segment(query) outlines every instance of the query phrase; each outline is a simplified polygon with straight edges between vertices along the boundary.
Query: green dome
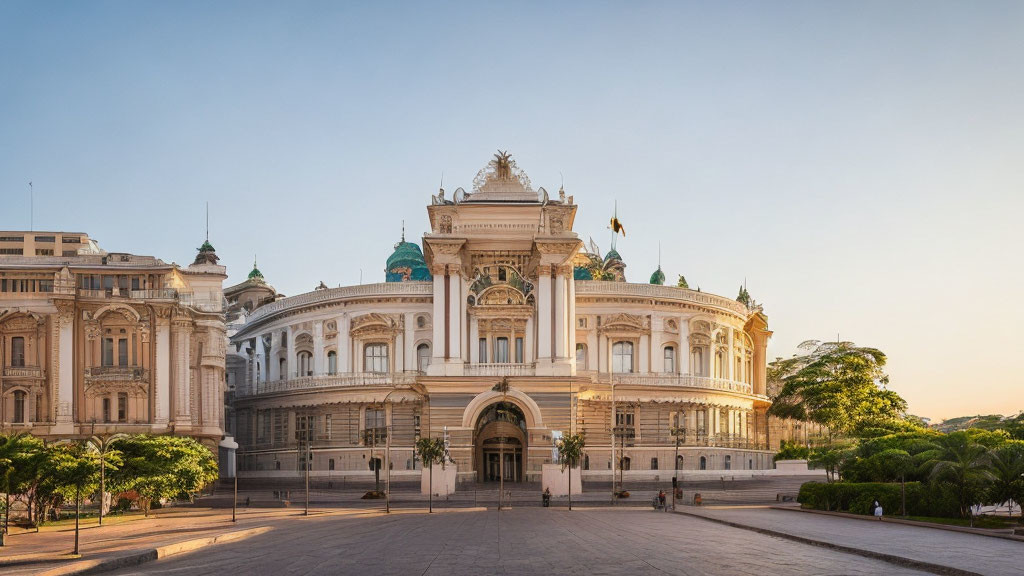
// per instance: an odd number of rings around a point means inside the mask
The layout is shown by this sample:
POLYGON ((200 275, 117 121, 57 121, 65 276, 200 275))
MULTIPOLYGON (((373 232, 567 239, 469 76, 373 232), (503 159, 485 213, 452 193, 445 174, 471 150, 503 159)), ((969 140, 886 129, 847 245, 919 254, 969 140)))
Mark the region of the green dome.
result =
POLYGON ((386 262, 386 282, 419 281, 430 281, 432 277, 427 268, 424 257, 419 246, 414 243, 407 242, 403 240, 395 245, 395 250, 386 262))
POLYGON ((622 261, 621 255, 613 248, 605 255, 605 261, 613 260, 611 259, 622 261))
POLYGON ((256 280, 263 281, 264 277, 260 270, 259 270, 254 261, 254 266, 252 270, 248 275, 248 279, 252 280, 256 280))
POLYGON ((659 266, 657 270, 651 275, 649 283, 656 285, 663 285, 666 279, 665 275, 659 266))

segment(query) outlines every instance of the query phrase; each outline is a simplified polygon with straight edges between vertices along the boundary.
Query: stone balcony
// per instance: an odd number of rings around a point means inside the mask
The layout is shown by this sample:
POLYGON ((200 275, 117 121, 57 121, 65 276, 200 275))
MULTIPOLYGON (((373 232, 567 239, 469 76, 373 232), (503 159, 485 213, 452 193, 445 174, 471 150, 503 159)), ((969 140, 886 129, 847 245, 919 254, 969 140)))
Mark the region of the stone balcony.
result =
POLYGON ((267 382, 258 382, 255 390, 248 390, 236 389, 236 397, 316 390, 323 390, 368 387, 385 387, 401 385, 410 385, 415 383, 418 373, 394 373, 361 372, 357 373, 342 373, 331 375, 306 376, 267 382))
POLYGON ((5 378, 19 378, 40 379, 45 377, 45 372, 42 367, 36 366, 8 366, 3 367, 2 376, 5 378))
POLYGON ((85 373, 85 377, 87 381, 126 382, 145 382, 149 380, 149 370, 138 366, 95 366, 86 368, 85 373))
POLYGON ((464 374, 467 376, 531 376, 535 375, 535 363, 481 363, 473 364, 471 363, 464 366, 464 374))
POLYGON ((727 379, 678 374, 620 374, 602 375, 602 379, 608 378, 617 386, 681 387, 724 391, 752 395, 753 389, 751 384, 727 379))

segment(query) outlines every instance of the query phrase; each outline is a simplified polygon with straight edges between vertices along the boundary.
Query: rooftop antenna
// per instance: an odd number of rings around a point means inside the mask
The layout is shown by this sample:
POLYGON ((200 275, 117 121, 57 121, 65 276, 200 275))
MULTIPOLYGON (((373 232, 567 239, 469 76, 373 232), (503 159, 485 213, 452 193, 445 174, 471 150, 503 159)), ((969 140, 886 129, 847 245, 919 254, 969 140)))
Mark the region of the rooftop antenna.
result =
POLYGON ((442 170, 439 189, 443 191, 443 177, 444 175, 442 170))
POLYGON ((30 192, 30 231, 34 231, 34 192, 33 185, 32 181, 29 182, 30 192))
POLYGON ((360 269, 360 277, 359 284, 362 285, 363 281, 362 283, 363 272, 361 268, 360 269))
POLYGON ((658 248, 658 269, 662 268, 661 267, 661 242, 659 239, 658 248))
POLYGON ((405 243, 405 231, 404 218, 402 221, 402 227, 401 242, 404 243, 405 243))
POLYGON ((210 241, 209 240, 209 203, 207 200, 206 205, 206 242, 210 241))

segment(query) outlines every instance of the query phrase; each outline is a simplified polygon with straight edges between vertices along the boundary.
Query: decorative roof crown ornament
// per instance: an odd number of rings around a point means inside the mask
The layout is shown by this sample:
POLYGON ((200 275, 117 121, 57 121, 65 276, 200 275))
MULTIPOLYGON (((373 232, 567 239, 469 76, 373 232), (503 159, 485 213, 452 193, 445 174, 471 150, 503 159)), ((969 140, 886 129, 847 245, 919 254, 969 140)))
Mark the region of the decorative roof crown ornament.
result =
POLYGON ((538 193, 532 189, 529 177, 521 170, 508 152, 499 150, 492 158, 485 167, 478 172, 473 182, 473 192, 466 195, 465 201, 538 202, 538 193))
POLYGON ((219 260, 214 248, 210 242, 207 239, 201 246, 201 247, 197 249, 198 253, 192 265, 209 264, 216 265, 219 260))

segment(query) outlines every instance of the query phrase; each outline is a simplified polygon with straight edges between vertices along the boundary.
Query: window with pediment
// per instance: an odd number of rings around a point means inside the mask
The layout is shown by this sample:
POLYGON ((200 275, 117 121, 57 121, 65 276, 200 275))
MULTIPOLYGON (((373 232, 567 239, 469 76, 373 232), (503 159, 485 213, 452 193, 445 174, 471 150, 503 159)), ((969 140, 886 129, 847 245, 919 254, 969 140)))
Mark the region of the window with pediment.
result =
POLYGON ((618 341, 613 344, 612 351, 612 369, 613 373, 634 373, 634 347, 632 342, 628 341, 618 341))
POLYGON ((364 351, 364 371, 380 373, 388 372, 389 367, 388 362, 388 346, 383 343, 370 343, 365 346, 364 351))

